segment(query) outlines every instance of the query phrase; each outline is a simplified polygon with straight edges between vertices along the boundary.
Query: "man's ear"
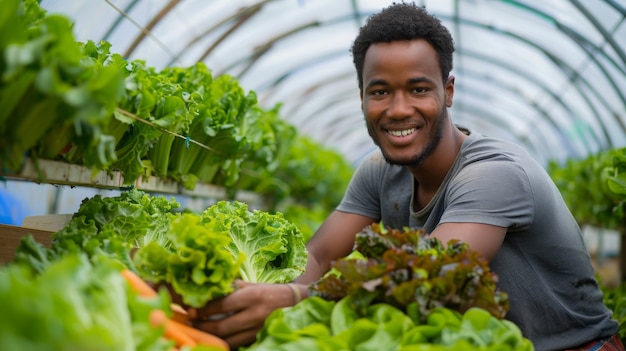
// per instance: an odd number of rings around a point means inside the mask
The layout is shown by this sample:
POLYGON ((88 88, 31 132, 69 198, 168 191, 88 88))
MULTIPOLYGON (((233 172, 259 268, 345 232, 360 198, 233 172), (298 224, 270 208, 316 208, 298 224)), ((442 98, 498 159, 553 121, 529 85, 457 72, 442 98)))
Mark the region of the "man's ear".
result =
POLYGON ((447 79, 445 83, 444 92, 445 90, 445 102, 447 107, 451 107, 453 103, 454 87, 455 77, 451 74, 447 79))

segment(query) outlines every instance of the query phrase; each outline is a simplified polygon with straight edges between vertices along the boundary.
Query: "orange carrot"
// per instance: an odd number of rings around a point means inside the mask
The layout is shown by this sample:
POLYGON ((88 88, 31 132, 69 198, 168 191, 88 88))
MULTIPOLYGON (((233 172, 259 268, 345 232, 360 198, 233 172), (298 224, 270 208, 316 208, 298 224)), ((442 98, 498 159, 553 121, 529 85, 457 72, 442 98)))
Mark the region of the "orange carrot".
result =
POLYGON ((129 284, 140 296, 145 297, 156 297, 157 293, 151 286, 142 279, 134 272, 128 269, 121 270, 122 275, 129 284))
POLYGON ((170 322, 183 332, 191 337, 197 344, 201 345, 218 347, 226 351, 230 350, 229 346, 226 341, 217 336, 200 330, 185 324, 173 320, 170 322))
POLYGON ((173 303, 170 305, 173 313, 171 319, 175 321, 183 323, 187 323, 187 322, 189 318, 188 313, 184 308, 177 304, 173 303))
MULTIPOLYGON (((155 289, 154 289, 147 283, 142 279, 135 273, 127 269, 121 271, 123 276, 135 292, 136 292, 141 296, 150 298, 155 297, 158 295, 155 289)), ((178 304, 172 303, 171 307, 173 314, 173 319, 183 323, 188 321, 188 314, 186 310, 178 304)))
POLYGON ((168 339, 174 341, 177 346, 188 346, 193 347, 197 345, 197 343, 192 337, 187 334, 173 321, 167 318, 165 312, 161 310, 156 309, 151 312, 149 317, 150 323, 153 327, 164 327, 164 336, 168 339))

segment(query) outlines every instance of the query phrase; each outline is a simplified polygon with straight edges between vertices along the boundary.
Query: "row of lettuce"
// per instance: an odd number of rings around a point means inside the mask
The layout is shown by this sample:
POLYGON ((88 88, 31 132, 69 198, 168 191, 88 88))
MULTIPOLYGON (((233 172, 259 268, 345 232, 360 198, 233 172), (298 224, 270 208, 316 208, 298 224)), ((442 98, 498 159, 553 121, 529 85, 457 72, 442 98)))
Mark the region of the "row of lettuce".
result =
MULTIPOLYGON (((172 344, 163 338, 163 331, 149 325, 149 312, 158 306, 168 312, 171 302, 180 298, 182 307, 201 307, 208 301, 230 294, 236 279, 264 283, 284 283, 292 280, 304 271, 308 255, 303 234, 281 214, 249 209, 246 204, 235 201, 220 201, 200 212, 183 211, 177 201, 131 189, 123 192, 119 196, 86 198, 66 226, 54 234, 52 244, 46 247, 28 236, 23 239, 15 254, 15 259, 0 269, 0 349, 39 350, 171 350, 172 344), (134 295, 119 274, 126 268, 159 288, 159 299, 150 303, 134 295)), ((450 243, 445 247, 436 239, 425 239, 420 231, 396 230, 373 224, 357 234, 355 249, 351 255, 336 262, 326 276, 309 286, 310 297, 291 307, 274 310, 248 350, 534 350, 531 342, 524 338, 517 326, 503 318, 509 307, 508 294, 496 288, 496 277, 483 259, 461 242, 450 243)), ((204 346, 180 349, 211 350, 204 346)))
POLYGON ((548 168, 551 176, 557 185, 574 216, 581 226, 587 225, 615 230, 621 235, 620 262, 620 281, 616 283, 600 282, 604 290, 605 302, 614 311, 614 317, 620 324, 619 334, 626 342, 626 244, 624 240, 626 233, 626 148, 617 148, 595 153, 583 159, 570 159, 564 164, 551 163, 548 168))
POLYGON ((125 183, 130 185, 143 176, 155 176, 176 181, 191 191, 199 181, 225 187, 233 198, 237 190, 250 190, 265 197, 269 209, 279 208, 285 199, 297 199, 297 204, 310 208, 321 208, 322 213, 335 206, 354 168, 336 151, 325 147, 298 133, 296 128, 280 117, 280 104, 268 109, 260 106, 255 91, 245 91, 234 77, 226 75, 214 76, 209 68, 200 63, 187 67, 168 67, 159 71, 140 60, 128 60, 112 50, 109 42, 77 42, 73 33, 71 20, 65 16, 47 13, 35 0, 0 0, 3 10, 0 18, 0 78, 0 168, 5 172, 19 172, 27 156, 33 159, 52 159, 86 166, 92 170, 121 171, 125 183))

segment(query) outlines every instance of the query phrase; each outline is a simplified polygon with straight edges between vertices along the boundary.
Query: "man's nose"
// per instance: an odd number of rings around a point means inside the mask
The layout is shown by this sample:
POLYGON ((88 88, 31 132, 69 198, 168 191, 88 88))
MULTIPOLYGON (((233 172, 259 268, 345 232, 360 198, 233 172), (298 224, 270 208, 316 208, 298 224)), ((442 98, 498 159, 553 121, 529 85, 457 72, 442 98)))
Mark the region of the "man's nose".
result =
POLYGON ((394 93, 390 102, 387 112, 390 117, 403 118, 409 116, 413 114, 413 108, 410 102, 410 98, 404 93, 394 93))

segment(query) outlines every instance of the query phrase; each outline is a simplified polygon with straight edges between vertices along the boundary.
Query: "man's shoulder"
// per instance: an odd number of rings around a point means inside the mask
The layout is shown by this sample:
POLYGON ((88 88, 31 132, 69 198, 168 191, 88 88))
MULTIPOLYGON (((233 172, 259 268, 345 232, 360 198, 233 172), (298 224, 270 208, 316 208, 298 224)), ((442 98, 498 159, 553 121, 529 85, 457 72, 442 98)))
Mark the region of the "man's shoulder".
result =
POLYGON ((504 178, 519 177, 526 178, 527 173, 543 172, 543 168, 523 147, 510 141, 492 137, 477 134, 468 136, 469 143, 463 145, 461 152, 461 157, 457 166, 458 173, 464 175, 473 174, 477 177, 490 177, 493 175, 498 175, 504 178))
POLYGON ((488 136, 472 131, 463 145, 461 151, 465 159, 472 162, 477 161, 493 160, 496 159, 501 160, 518 161, 531 155, 521 146, 511 141, 494 137, 488 136))

